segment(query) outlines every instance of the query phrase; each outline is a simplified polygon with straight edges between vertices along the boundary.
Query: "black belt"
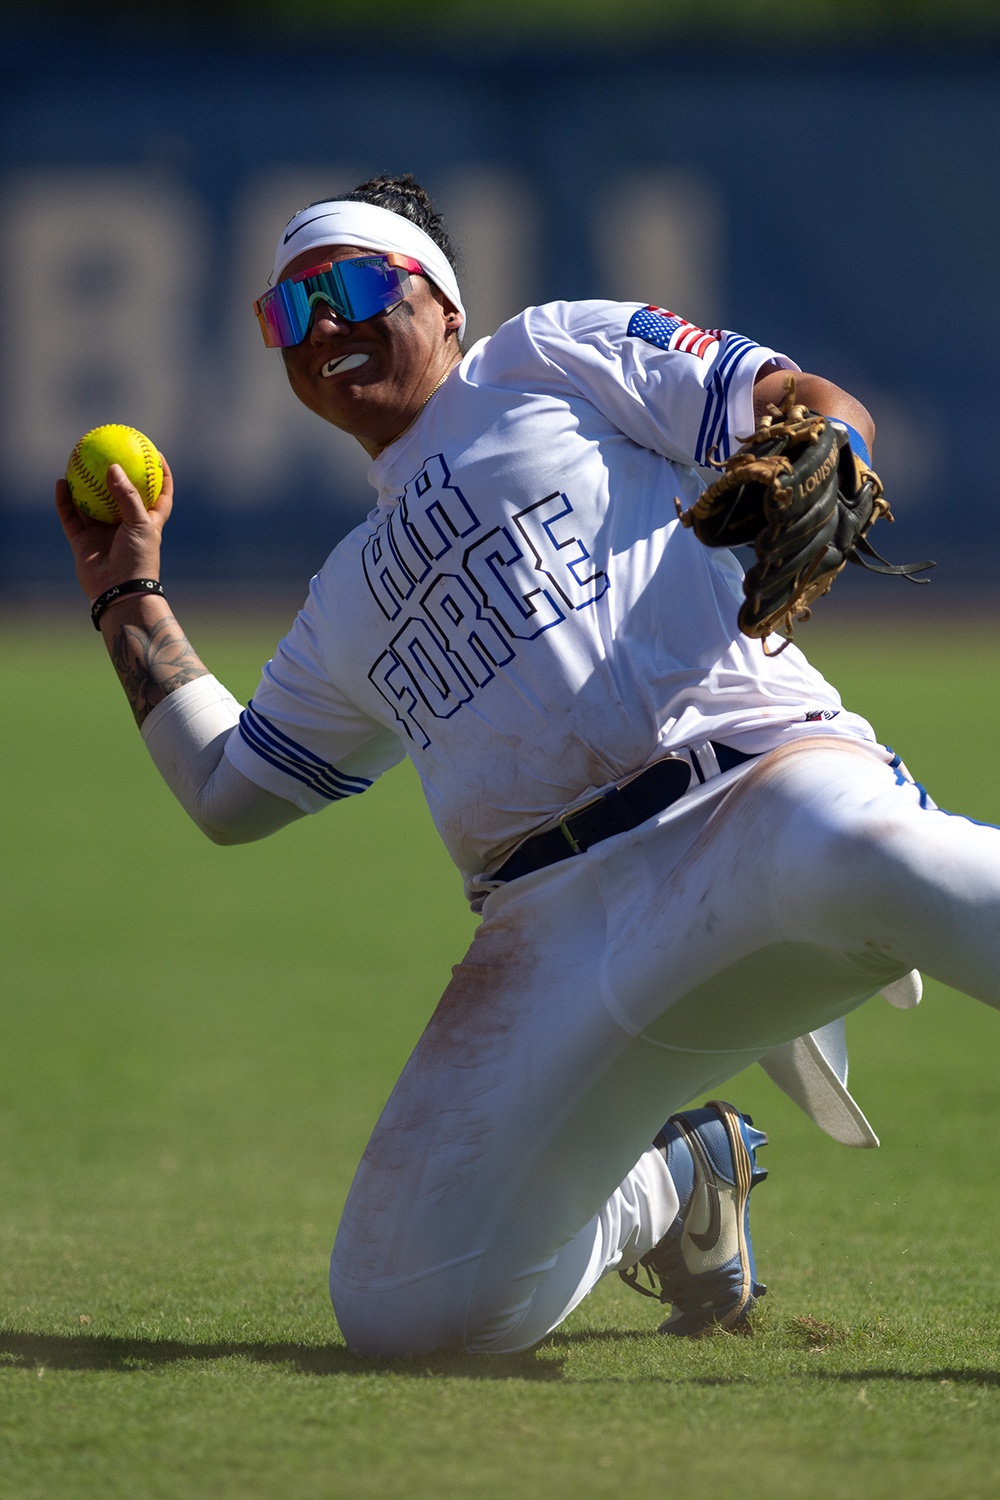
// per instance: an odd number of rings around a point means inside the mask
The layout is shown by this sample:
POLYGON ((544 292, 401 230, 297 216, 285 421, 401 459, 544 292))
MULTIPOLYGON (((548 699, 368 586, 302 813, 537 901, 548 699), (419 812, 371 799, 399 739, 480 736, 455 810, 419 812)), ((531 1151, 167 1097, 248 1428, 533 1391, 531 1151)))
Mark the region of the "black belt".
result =
MULTIPOLYGON (((634 829, 678 800, 689 788, 693 773, 688 761, 668 756, 562 817, 555 827, 525 840, 489 879, 499 881, 509 881, 580 853, 611 836, 634 829)), ((755 757, 711 741, 720 772, 724 772, 755 757)))

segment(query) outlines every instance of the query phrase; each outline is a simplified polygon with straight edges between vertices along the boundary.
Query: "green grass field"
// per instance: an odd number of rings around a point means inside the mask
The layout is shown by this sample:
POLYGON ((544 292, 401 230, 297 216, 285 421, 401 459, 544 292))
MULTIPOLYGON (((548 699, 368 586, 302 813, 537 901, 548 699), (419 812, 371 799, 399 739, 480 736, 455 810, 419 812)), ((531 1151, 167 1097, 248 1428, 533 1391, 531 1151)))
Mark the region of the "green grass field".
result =
MULTIPOLYGON (((756 1069, 725 1089, 770 1132, 770 1182, 755 1195, 755 1247, 770 1291, 751 1337, 721 1336, 681 1347, 653 1335, 658 1311, 611 1278, 541 1350, 517 1358, 367 1365, 346 1354, 328 1304, 325 1270, 341 1204, 371 1123, 474 926, 407 770, 392 773, 370 793, 255 847, 213 848, 178 811, 147 760, 99 642, 82 614, 70 629, 3 621, 2 1030, 0 1034, 0 1497, 382 1497, 427 1500, 730 1493, 744 1500, 994 1497, 1000 1488, 1000 1016, 932 984, 920 1011, 902 1015, 875 1001, 851 1019, 852 1084, 884 1141, 880 1152, 850 1152, 823 1138, 756 1069)), ((944 805, 999 822, 1000 650, 973 625, 923 624, 849 635, 820 619, 800 635, 811 654, 944 805)), ((248 695, 275 633, 261 624, 191 623, 191 637, 236 693, 248 695)))

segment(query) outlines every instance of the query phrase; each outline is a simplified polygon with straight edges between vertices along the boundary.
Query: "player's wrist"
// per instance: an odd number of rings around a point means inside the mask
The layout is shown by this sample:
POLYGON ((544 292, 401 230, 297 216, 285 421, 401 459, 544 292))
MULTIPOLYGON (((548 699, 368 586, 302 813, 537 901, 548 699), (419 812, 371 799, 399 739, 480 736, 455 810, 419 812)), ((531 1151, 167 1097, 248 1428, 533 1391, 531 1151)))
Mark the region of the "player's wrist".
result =
POLYGON ((870 468, 872 463, 870 448, 860 433, 849 423, 840 417, 833 417, 829 419, 833 425, 846 431, 848 443, 854 455, 870 468))
POLYGON ((95 629, 101 630, 101 620, 109 609, 121 604, 153 598, 164 598, 164 590, 162 584, 157 577, 138 576, 118 582, 99 594, 91 603, 91 619, 95 629))

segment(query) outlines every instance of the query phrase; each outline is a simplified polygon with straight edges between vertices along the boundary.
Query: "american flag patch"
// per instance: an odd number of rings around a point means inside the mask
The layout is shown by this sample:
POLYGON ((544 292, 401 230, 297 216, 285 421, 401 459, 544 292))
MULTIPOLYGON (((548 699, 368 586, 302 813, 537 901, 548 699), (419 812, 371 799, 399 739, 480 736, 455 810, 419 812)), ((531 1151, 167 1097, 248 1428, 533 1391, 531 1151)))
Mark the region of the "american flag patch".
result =
POLYGON ((704 330, 672 312, 652 304, 634 314, 628 324, 627 335, 638 337, 662 349, 689 353, 701 358, 721 339, 721 330, 704 330))

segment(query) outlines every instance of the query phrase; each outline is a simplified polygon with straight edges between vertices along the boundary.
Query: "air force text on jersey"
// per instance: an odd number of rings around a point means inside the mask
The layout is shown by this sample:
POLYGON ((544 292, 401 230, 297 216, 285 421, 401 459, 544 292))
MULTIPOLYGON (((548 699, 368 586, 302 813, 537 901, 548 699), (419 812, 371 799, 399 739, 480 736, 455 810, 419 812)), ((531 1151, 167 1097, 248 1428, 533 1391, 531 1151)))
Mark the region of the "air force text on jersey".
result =
POLYGON ((429 458, 405 488, 398 506, 384 520, 364 547, 363 564, 368 587, 388 621, 400 620, 399 629, 371 668, 369 679, 392 709, 404 733, 423 748, 431 743, 428 715, 448 719, 514 657, 519 645, 562 623, 570 611, 594 604, 610 588, 606 572, 594 566, 586 542, 576 534, 571 499, 556 491, 511 515, 510 524, 485 527, 452 479, 443 453, 429 458))

